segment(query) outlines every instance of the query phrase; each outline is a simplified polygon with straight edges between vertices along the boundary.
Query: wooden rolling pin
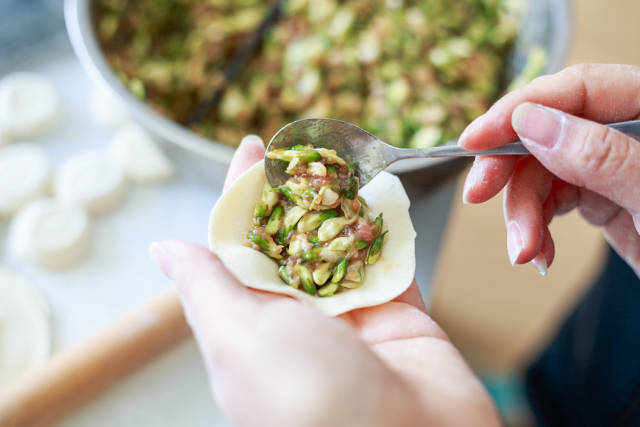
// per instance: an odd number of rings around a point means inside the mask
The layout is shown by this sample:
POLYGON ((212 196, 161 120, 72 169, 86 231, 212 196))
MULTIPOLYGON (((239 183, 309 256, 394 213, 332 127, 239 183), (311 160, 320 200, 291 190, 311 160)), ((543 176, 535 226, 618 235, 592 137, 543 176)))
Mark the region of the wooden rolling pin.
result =
POLYGON ((46 364, 0 390, 0 427, 48 426, 58 421, 75 409, 96 397, 110 386, 181 341, 190 334, 190 329, 185 320, 179 298, 174 290, 163 294, 138 310, 125 316, 110 327, 71 349, 58 353, 46 364))

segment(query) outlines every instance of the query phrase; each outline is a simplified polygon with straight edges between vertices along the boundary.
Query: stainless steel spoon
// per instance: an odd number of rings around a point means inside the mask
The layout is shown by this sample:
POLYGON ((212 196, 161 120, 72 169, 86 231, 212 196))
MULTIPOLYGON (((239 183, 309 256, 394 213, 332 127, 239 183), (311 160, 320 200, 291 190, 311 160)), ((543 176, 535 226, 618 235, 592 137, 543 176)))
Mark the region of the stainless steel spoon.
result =
MULTIPOLYGON (((393 163, 399 160, 413 158, 464 157, 483 155, 525 155, 529 153, 519 140, 493 149, 480 151, 468 151, 456 145, 449 145, 420 149, 408 149, 398 148, 388 144, 355 125, 340 120, 311 118, 298 120, 287 124, 274 135, 267 148, 267 153, 273 149, 290 147, 297 144, 334 149, 340 157, 356 163, 361 187, 369 182, 373 177, 393 163)), ((286 162, 267 158, 265 153, 265 170, 268 181, 274 187, 282 185, 291 176, 285 173, 286 162)), ((607 125, 640 141, 640 120, 609 124, 607 125)))

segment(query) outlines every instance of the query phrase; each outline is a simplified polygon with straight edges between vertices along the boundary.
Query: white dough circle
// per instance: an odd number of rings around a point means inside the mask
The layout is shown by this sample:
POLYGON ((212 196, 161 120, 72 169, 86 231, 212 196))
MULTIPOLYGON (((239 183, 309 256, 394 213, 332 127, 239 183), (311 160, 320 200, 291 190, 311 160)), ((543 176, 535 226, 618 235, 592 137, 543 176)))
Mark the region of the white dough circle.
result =
POLYGON ((50 189, 51 169, 49 161, 43 150, 37 146, 27 143, 20 143, 1 148, 0 153, 0 217, 6 217, 15 213, 21 206, 34 199, 46 195, 50 189))
POLYGON ((107 154, 99 151, 80 154, 70 158, 62 164, 56 174, 54 184, 54 194, 63 201, 82 205, 91 213, 102 213, 112 209, 123 199, 126 191, 126 183, 124 175, 120 168, 111 160, 107 154))
POLYGON ((114 95, 101 85, 97 85, 92 89, 90 96, 90 113, 93 120, 102 126, 109 129, 115 129, 125 124, 129 118, 127 113, 122 103, 114 95))
POLYGON ((0 81, 0 132, 9 138, 18 139, 26 139, 38 136, 46 132, 55 125, 59 116, 60 106, 60 101, 57 91, 51 82, 45 78, 37 74, 29 72, 20 72, 8 75, 0 81))
POLYGON ((400 295, 411 285, 415 272, 415 232, 408 212, 410 203, 402 184, 396 176, 383 172, 379 174, 360 190, 360 195, 364 198, 372 212, 383 214, 385 227, 388 231, 379 260, 366 268, 365 281, 360 287, 325 298, 320 298, 286 285, 279 277, 277 264, 268 256, 249 247, 246 243, 246 236, 251 223, 255 204, 259 201, 266 178, 264 170, 264 162, 260 161, 238 178, 229 190, 222 195, 211 212, 209 228, 209 241, 211 249, 238 280, 248 287, 288 295, 311 304, 327 315, 334 316, 359 308, 381 304, 390 301, 400 295))
POLYGON ((51 347, 51 338, 48 307, 42 297, 26 282, 18 276, 0 267, 0 388, 12 380, 32 369, 44 363, 49 358, 51 347))
POLYGON ((145 129, 134 123, 130 123, 117 131, 113 137, 109 149, 109 153, 114 162, 124 171, 127 177, 132 181, 141 184, 155 183, 167 180, 174 174, 174 167, 168 158, 161 150, 153 138, 145 129))
POLYGON ((18 259, 29 262, 41 267, 53 269, 71 267, 84 257, 87 252, 90 241, 90 222, 87 212, 83 207, 52 199, 42 199, 31 202, 21 209, 12 220, 9 231, 9 251, 11 255, 18 259))

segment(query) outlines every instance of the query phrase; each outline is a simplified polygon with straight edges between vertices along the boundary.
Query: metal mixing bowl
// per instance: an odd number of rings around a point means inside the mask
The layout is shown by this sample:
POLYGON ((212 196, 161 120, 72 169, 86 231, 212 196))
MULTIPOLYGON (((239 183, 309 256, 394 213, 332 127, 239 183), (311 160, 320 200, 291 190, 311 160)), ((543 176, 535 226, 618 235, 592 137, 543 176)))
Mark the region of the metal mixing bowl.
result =
MULTIPOLYGON (((92 0, 65 0, 65 16, 68 32, 74 49, 83 66, 95 81, 109 88, 123 104, 133 118, 162 139, 178 145, 196 154, 223 164, 229 163, 235 148, 202 137, 177 123, 162 116, 131 94, 118 78, 106 61, 94 33, 91 10, 92 0)), ((506 72, 507 76, 517 76, 525 65, 529 49, 534 45, 542 46, 548 52, 548 60, 545 73, 550 73, 558 70, 563 66, 569 46, 571 21, 568 0, 529 0, 527 5, 518 39, 513 53, 509 59, 506 72)), ((398 162, 389 169, 397 173, 413 173, 437 168, 441 170, 447 164, 453 165, 452 160, 440 159, 420 159, 398 162)))

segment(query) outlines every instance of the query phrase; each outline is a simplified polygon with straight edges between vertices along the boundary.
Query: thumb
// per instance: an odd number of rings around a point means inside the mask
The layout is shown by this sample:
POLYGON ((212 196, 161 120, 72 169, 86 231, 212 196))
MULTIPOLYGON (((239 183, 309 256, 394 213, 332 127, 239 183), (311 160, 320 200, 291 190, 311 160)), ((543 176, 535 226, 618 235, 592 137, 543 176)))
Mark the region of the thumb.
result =
POLYGON ((523 103, 514 110, 512 117, 512 126, 524 144, 543 165, 561 179, 571 184, 589 189, 607 198, 624 208, 634 216, 636 228, 640 229, 640 191, 638 191, 640 180, 640 142, 606 126, 570 115, 558 110, 532 103, 523 103))
POLYGON ((198 339, 210 349, 217 344, 229 345, 228 341, 234 336, 238 338, 244 326, 250 323, 251 315, 255 312, 256 300, 255 294, 237 281, 226 269, 217 256, 203 246, 176 240, 154 242, 149 249, 150 256, 166 276, 174 280, 188 319, 198 339))

